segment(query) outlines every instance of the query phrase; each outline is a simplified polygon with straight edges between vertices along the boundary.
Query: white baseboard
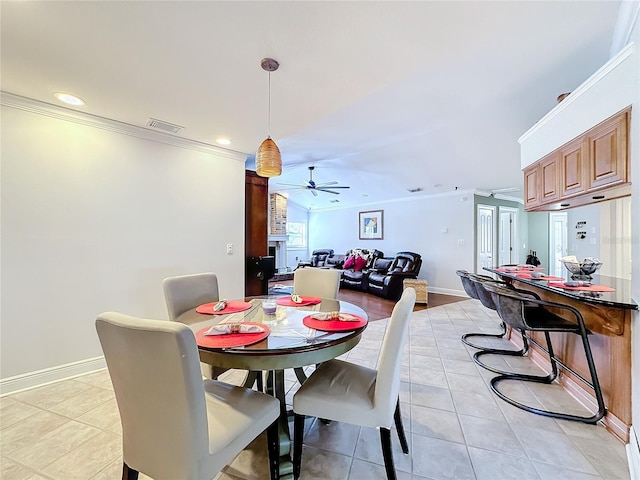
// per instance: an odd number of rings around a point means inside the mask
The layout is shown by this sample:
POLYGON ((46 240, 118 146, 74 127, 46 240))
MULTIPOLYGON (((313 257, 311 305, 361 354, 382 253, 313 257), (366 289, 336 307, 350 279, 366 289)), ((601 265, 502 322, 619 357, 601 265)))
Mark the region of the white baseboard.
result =
POLYGON ((428 292, 431 293, 445 294, 448 295, 464 297, 468 297, 468 295, 462 290, 449 289, 436 287, 428 286, 428 292))
POLYGON ((630 440, 626 447, 627 454, 630 474, 630 479, 640 479, 640 445, 638 441, 638 438, 633 426, 631 426, 630 431, 630 440))
POLYGON ((0 396, 4 396, 10 394, 55 382, 75 377, 98 370, 106 368, 105 358, 101 356, 63 365, 19 375, 3 379, 0 379, 0 396))

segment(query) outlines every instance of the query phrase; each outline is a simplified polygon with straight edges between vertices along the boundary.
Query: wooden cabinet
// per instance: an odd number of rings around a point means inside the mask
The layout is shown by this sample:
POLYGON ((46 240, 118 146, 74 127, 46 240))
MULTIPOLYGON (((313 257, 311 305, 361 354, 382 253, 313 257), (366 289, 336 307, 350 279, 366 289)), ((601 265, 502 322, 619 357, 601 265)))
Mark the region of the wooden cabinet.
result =
POLYGON ((554 153, 537 162, 524 170, 525 202, 525 208, 533 208, 539 205, 555 201, 560 198, 559 192, 558 155, 554 153))
POLYGON ((583 138, 578 138, 561 148, 559 157, 561 174, 561 188, 560 197, 565 198, 586 192, 586 172, 587 166, 585 162, 586 157, 585 153, 585 143, 583 138))
POLYGON ((629 160, 627 148, 628 112, 611 118, 590 131, 586 136, 590 160, 589 164, 588 189, 593 190, 605 186, 623 183, 627 181, 629 160))
POLYGON ((559 192, 558 163, 559 154, 552 154, 540 160, 540 182, 541 190, 540 201, 544 204, 558 200, 560 196, 559 192))
POLYGON ((524 191, 525 209, 533 208, 540 204, 538 180, 539 172, 539 166, 537 163, 524 169, 524 191))
POLYGON ((628 195, 630 174, 628 140, 628 130, 630 109, 626 109, 601 123, 523 170, 524 175, 525 207, 526 211, 539 210, 555 210, 628 195))

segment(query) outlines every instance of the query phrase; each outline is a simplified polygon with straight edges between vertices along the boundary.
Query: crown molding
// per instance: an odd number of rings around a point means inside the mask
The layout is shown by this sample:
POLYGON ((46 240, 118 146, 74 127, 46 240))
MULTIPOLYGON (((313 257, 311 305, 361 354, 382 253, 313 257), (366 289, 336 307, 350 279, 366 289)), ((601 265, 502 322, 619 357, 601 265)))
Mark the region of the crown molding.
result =
POLYGON ((552 119, 567 108, 592 87, 620 65, 629 57, 633 54, 635 47, 634 43, 629 43, 619 52, 564 99, 542 118, 531 128, 517 140, 521 145, 542 128, 552 119))
POLYGON ((115 133, 131 136, 159 143, 227 158, 245 163, 247 154, 190 139, 178 137, 164 132, 159 132, 142 127, 86 113, 24 97, 7 92, 0 91, 0 105, 60 120, 74 123, 115 133))
POLYGON ((430 194, 414 195, 410 197, 404 197, 400 198, 376 201, 357 203, 347 205, 320 207, 311 207, 302 205, 294 201, 291 202, 313 213, 317 212, 339 210, 368 207, 374 207, 387 205, 393 203, 400 203, 413 202, 419 199, 426 200, 444 197, 451 197, 460 196, 460 201, 466 201, 469 195, 473 196, 476 191, 474 190, 456 190, 456 191, 434 194, 430 194))

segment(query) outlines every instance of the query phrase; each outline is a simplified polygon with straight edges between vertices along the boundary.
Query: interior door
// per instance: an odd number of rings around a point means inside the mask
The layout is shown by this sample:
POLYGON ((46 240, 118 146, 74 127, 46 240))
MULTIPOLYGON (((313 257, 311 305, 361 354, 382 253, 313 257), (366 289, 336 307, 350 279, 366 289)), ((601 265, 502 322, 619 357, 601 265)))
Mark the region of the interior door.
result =
POLYGON ((517 244, 518 246, 517 230, 517 218, 518 210, 510 207, 499 207, 499 239, 498 243, 499 265, 519 263, 518 253, 517 244))
POLYGON ((477 261, 476 272, 482 272, 483 267, 495 267, 494 257, 495 243, 494 237, 495 227, 495 206, 479 205, 477 207, 477 261))
POLYGON ((555 212, 549 214, 549 229, 550 235, 549 262, 550 262, 548 270, 550 275, 563 277, 565 272, 559 259, 567 255, 568 245, 567 212, 555 212))

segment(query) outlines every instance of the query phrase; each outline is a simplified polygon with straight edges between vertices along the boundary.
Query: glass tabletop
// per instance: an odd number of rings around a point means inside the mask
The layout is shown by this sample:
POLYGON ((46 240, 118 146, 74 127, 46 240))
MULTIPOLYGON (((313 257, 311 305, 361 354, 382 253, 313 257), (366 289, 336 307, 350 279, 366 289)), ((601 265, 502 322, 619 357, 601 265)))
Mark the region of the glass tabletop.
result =
MULTIPOLYGON (((263 355, 267 353, 273 355, 311 351, 326 348, 332 345, 341 343, 361 334, 366 326, 342 332, 329 332, 311 329, 303 324, 303 320, 306 316, 319 312, 335 312, 346 313, 369 319, 366 313, 362 308, 348 302, 331 299, 320 299, 320 304, 290 307, 277 304, 275 314, 267 314, 263 311, 262 302, 268 297, 252 297, 244 299, 251 305, 248 310, 222 315, 211 315, 198 313, 195 309, 189 310, 175 320, 188 325, 195 333, 216 324, 225 323, 251 322, 268 326, 271 334, 265 339, 251 345, 212 349, 212 351, 236 352, 245 355, 263 355)), ((209 348, 200 346, 201 350, 209 348)))

